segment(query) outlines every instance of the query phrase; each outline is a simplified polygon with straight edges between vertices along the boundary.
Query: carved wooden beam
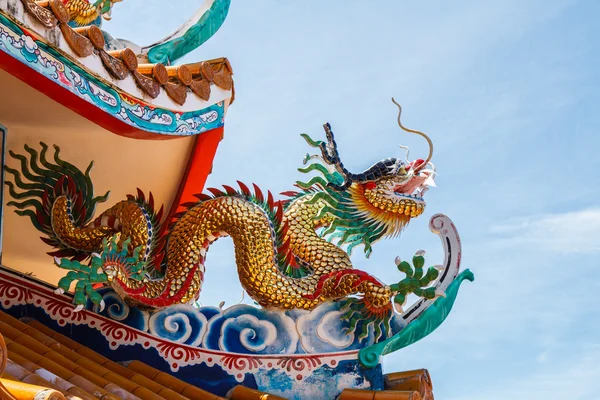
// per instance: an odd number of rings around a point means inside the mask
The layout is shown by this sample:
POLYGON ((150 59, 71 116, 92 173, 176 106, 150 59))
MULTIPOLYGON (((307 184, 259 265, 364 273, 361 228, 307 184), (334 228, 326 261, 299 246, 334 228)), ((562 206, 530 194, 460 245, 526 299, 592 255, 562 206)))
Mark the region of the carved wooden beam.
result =
POLYGON ((203 62, 192 64, 187 66, 191 72, 194 78, 192 83, 190 87, 193 92, 203 100, 208 101, 210 97, 211 91, 210 85, 214 78, 214 73, 211 65, 207 62, 203 62))
POLYGON ((187 98, 187 87, 177 83, 170 82, 169 72, 162 63, 157 64, 142 64, 138 66, 137 71, 144 75, 152 76, 156 82, 163 87, 168 96, 179 105, 183 105, 187 98))
POLYGON ((137 55, 130 49, 111 51, 105 51, 105 39, 101 30, 96 26, 73 28, 69 25, 70 19, 70 13, 62 0, 20 0, 29 14, 48 29, 58 26, 68 44, 75 54, 80 57, 86 57, 94 53, 98 54, 106 70, 115 78, 121 80, 131 74, 139 88, 152 98, 158 98, 161 85, 169 97, 178 104, 183 105, 187 98, 188 88, 199 97, 206 101, 210 100, 212 83, 226 90, 231 90, 233 99, 233 83, 231 67, 228 60, 223 58, 187 65, 166 67, 162 64, 138 65, 137 55))
POLYGON ((134 52, 128 48, 123 49, 110 51, 106 51, 110 56, 114 57, 122 62, 129 71, 133 71, 137 70, 138 65, 138 61, 136 56, 134 52))
POLYGON ((123 62, 107 53, 104 48, 105 46, 105 39, 101 29, 94 25, 84 27, 76 28, 75 31, 89 39, 102 61, 103 64, 107 71, 115 78, 121 80, 125 79, 129 75, 129 71, 123 62))
POLYGON ((189 88, 192 92, 205 101, 209 100, 211 92, 209 81, 201 77, 198 79, 194 79, 192 71, 187 65, 182 65, 180 66, 172 66, 166 67, 171 79, 177 78, 181 83, 189 88))
POLYGON ((98 53, 101 59, 103 64, 110 74, 117 79, 121 80, 125 79, 128 75, 129 70, 126 67, 122 61, 114 57, 109 54, 104 50, 98 50, 98 53))
POLYGON ((211 92, 210 83, 206 80, 201 78, 199 79, 194 79, 189 86, 193 93, 194 93, 203 100, 208 101, 210 97, 211 92))
POLYGON ((186 86, 190 85, 193 79, 191 71, 186 65, 181 65, 179 66, 167 66, 166 68, 168 75, 170 79, 177 79, 186 86))
POLYGON ((229 71, 223 63, 214 73, 213 83, 218 86, 226 90, 231 90, 233 86, 233 80, 229 71))
POLYGON ((89 25, 91 26, 87 26, 74 28, 74 31, 90 40, 91 44, 93 45, 96 50, 103 50, 105 45, 105 40, 104 36, 101 31, 98 27, 94 25, 89 25))
MULTIPOLYGON (((41 5, 37 3, 32 0, 21 0, 21 1, 28 13, 44 26, 49 29, 56 27, 58 23, 58 21, 54 16, 52 12, 41 5)), ((41 3, 47 3, 46 1, 41 3)))
POLYGON ((187 65, 189 66, 194 76, 200 76, 209 81, 226 90, 231 90, 233 86, 232 72, 228 63, 227 59, 222 59, 211 62, 206 61, 199 63, 187 65))
POLYGON ((139 88, 141 89, 151 97, 156 98, 160 93, 160 85, 152 78, 144 75, 138 71, 139 64, 135 54, 131 49, 127 48, 126 49, 113 51, 109 51, 108 54, 122 61, 125 66, 131 73, 139 88))
POLYGON ((37 5, 41 7, 43 6, 47 7, 49 6, 52 13, 58 21, 58 25, 66 41, 78 57, 86 57, 92 54, 93 50, 93 46, 89 39, 73 30, 68 24, 70 20, 70 14, 64 3, 60 0, 51 0, 49 1, 37 2, 37 5))

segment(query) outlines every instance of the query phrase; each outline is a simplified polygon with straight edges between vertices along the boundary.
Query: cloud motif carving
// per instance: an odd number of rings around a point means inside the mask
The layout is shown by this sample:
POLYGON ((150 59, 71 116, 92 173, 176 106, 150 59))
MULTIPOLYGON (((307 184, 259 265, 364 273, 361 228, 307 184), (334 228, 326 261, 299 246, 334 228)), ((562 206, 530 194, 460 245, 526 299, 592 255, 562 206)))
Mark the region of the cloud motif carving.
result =
POLYGON ((152 314, 149 321, 149 330, 153 335, 167 339, 179 343, 195 346, 199 346, 201 343, 206 331, 208 323, 208 317, 214 316, 218 309, 211 307, 207 307, 202 311, 190 305, 180 305, 172 306, 152 314))
POLYGON ((268 321, 260 320, 254 316, 245 314, 232 319, 227 319, 223 324, 221 330, 221 335, 219 341, 219 345, 220 349, 228 349, 231 343, 238 340, 245 350, 249 350, 252 352, 261 352, 268 346, 272 346, 277 336, 277 327, 272 323, 268 321))
POLYGON ((99 307, 88 300, 87 308, 99 314, 122 323, 128 326, 144 331, 148 331, 149 313, 138 309, 134 307, 133 308, 128 305, 121 299, 119 295, 110 288, 103 288, 98 290, 98 293, 103 296, 104 308, 101 312, 99 307))
POLYGON ((281 311, 269 311, 246 305, 236 305, 225 310, 219 315, 212 318, 209 322, 207 333, 203 341, 203 347, 215 350, 221 350, 230 352, 250 354, 292 354, 296 352, 299 338, 295 328, 294 320, 281 311))
MULTIPOLYGON (((274 354, 325 353, 359 349, 374 343, 373 333, 359 343, 357 334, 345 334, 344 329, 348 327, 348 322, 341 320, 344 302, 327 302, 310 311, 298 310, 279 311, 275 310, 266 310, 243 304, 236 305, 224 310, 214 307, 205 307, 197 308, 190 305, 177 305, 152 313, 127 306, 112 289, 100 289, 106 306, 102 312, 90 302, 88 308, 107 317, 162 338, 179 343, 208 349, 247 354, 274 354)), ((399 332, 405 325, 401 318, 394 317, 391 322, 392 334, 399 332)), ((356 330, 362 329, 360 322, 356 330)))
MULTIPOLYGON (((342 321, 341 318, 344 313, 341 309, 343 306, 343 302, 328 302, 320 305, 310 312, 299 316, 296 322, 297 329, 300 335, 301 346, 308 353, 324 353, 338 351, 358 349, 371 345, 375 342, 372 331, 368 337, 359 342, 356 334, 345 334, 343 330, 349 326, 348 321, 342 321)), ((405 325, 400 318, 394 317, 391 322, 392 334, 399 332, 405 325)), ((357 331, 360 332, 362 322, 357 325, 357 331)))

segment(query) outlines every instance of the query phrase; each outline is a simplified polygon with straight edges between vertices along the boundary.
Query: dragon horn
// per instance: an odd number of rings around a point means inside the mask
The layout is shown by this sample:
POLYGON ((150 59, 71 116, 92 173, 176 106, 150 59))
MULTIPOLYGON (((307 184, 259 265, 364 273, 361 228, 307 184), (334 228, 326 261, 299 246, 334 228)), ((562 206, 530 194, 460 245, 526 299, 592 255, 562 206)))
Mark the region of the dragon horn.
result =
POLYGON ((410 129, 403 126, 401 122, 401 118, 402 108, 400 104, 396 102, 392 96, 392 102, 397 106, 399 110, 398 115, 397 122, 400 128, 405 131, 419 135, 426 139, 428 143, 429 147, 429 153, 427 158, 424 163, 423 163, 414 170, 417 172, 426 166, 430 161, 432 157, 433 153, 433 143, 431 139, 424 133, 420 131, 410 129))

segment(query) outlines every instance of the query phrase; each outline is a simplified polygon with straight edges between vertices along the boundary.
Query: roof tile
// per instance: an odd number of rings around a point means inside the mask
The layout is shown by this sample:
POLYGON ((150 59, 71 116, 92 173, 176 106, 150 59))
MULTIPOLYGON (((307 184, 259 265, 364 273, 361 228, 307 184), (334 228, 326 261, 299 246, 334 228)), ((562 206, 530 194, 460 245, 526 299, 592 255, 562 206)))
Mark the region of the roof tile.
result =
POLYGON ((188 385, 182 392, 181 394, 191 399, 198 400, 224 400, 224 398, 213 394, 201 389, 191 385, 188 385))
MULTIPOLYGON (((0 311, 0 332, 6 335, 7 348, 10 359, 6 375, 17 380, 26 380, 44 387, 58 390, 70 398, 80 397, 84 399, 99 398, 105 400, 121 399, 132 400, 144 399, 151 400, 165 399, 186 400, 185 396, 179 393, 189 385, 175 378, 169 379, 170 375, 163 372, 159 381, 169 383, 168 388, 138 372, 122 366, 33 320, 29 320, 27 324, 0 311)), ((133 365, 138 370, 153 377, 161 372, 136 361, 133 365)), ((195 388, 202 393, 201 389, 195 388)))
POLYGON ((182 393, 184 389, 188 386, 188 384, 170 375, 163 372, 159 372, 154 378, 156 382, 164 386, 173 390, 178 393, 182 393))
POLYGON ((148 365, 136 360, 131 362, 127 365, 127 368, 140 374, 150 379, 154 379, 154 378, 160 371, 153 368, 148 365))
POLYGON ((251 389, 241 385, 238 385, 230 390, 227 394, 227 398, 231 400, 284 400, 286 399, 275 395, 268 394, 254 389, 251 389))
POLYGON ((161 400, 164 398, 163 397, 157 394, 146 388, 140 386, 134 390, 133 394, 145 400, 161 400))
MULTIPOLYGON (((0 375, 5 379, 9 379, 22 385, 33 384, 33 388, 24 386, 29 390, 39 388, 56 391, 57 398, 92 400, 92 399, 113 400, 121 399, 126 400, 184 400, 188 399, 209 400, 225 400, 223 398, 196 387, 139 361, 131 361, 125 366, 116 363, 34 320, 29 320, 25 323, 0 311, 0 333, 6 335, 5 341, 7 345, 3 347, 0 334, 0 356, 8 350, 8 359, 6 363, 6 371, 2 371, 2 360, 0 360, 0 375)), ((394 389, 381 391, 346 389, 339 395, 338 400, 433 400, 431 380, 426 369, 385 375, 386 389, 394 389)), ((279 400, 284 398, 241 386, 237 386, 228 393, 227 398, 233 400, 279 400)))
POLYGON ((422 398, 418 392, 410 391, 397 391, 393 390, 375 391, 371 390, 349 389, 344 389, 340 395, 339 395, 337 400, 422 400, 422 398))
POLYGON ((26 384, 17 381, 4 379, 0 378, 0 384, 10 392, 17 399, 61 400, 65 400, 65 398, 59 391, 45 387, 26 384))
POLYGON ((150 390, 155 393, 157 393, 161 391, 163 387, 159 384, 148 378, 140 374, 135 374, 129 379, 133 382, 137 383, 141 386, 150 390))

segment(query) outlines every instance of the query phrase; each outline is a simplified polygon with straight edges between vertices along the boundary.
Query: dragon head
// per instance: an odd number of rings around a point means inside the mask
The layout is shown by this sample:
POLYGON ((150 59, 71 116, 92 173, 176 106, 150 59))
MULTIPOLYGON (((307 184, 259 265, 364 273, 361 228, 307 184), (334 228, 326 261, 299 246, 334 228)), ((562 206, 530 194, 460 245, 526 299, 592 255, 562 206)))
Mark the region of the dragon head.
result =
POLYGON ((93 5, 95 6, 99 13, 100 14, 105 18, 103 19, 109 20, 111 19, 112 9, 114 3, 120 2, 123 0, 97 0, 93 5))
POLYGON ((311 166, 300 171, 305 172, 319 170, 326 180, 312 180, 309 185, 316 183, 324 190, 324 195, 330 205, 322 211, 329 214, 329 227, 324 230, 324 235, 333 238, 338 238, 338 245, 347 244, 349 253, 357 244, 364 244, 367 256, 371 253, 371 245, 380 238, 398 235, 412 218, 417 217, 423 213, 425 206, 424 195, 430 186, 435 186, 434 181, 435 169, 430 161, 433 153, 433 144, 430 138, 424 133, 406 128, 401 123, 401 106, 392 99, 399 109, 398 124, 404 130, 421 136, 427 140, 429 147, 428 158, 411 161, 391 158, 380 161, 361 173, 352 173, 342 163, 331 127, 328 123, 324 125, 327 141, 314 141, 307 136, 304 136, 311 146, 321 149, 321 155, 307 156, 305 163, 310 159, 318 159, 324 161, 323 168, 311 166))
POLYGON ((425 161, 421 159, 406 163, 395 159, 387 159, 375 164, 371 169, 384 172, 379 176, 363 181, 359 180, 352 183, 348 189, 358 209, 362 211, 362 216, 380 221, 386 228, 386 235, 394 235, 400 233, 410 220, 421 215, 425 208, 424 195, 430 186, 434 186, 433 177, 434 173, 433 169, 426 169, 425 161))

